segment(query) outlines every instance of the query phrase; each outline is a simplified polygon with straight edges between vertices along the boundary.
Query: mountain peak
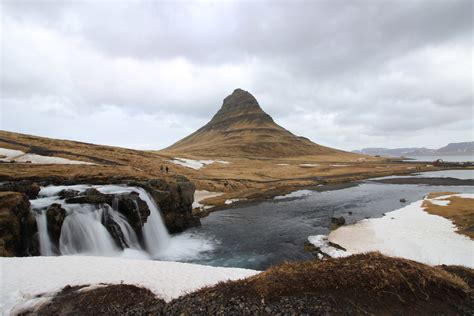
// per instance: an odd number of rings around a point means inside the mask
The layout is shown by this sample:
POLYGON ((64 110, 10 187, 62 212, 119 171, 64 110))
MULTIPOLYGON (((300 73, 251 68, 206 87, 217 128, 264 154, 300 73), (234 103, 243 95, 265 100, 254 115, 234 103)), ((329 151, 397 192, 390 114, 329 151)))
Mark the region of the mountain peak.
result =
POLYGON ((238 88, 233 91, 233 93, 226 97, 223 102, 222 108, 247 107, 250 108, 257 108, 261 110, 261 109, 255 97, 247 91, 246 91, 242 89, 238 88))
POLYGON ((264 112, 254 96, 248 92, 239 88, 235 90, 224 99, 220 109, 208 123, 195 132, 167 148, 168 151, 181 154, 190 154, 205 157, 286 157, 316 155, 339 155, 343 152, 316 144, 305 138, 296 136, 274 122, 271 116, 264 112))
POLYGON ((238 88, 233 91, 234 92, 224 99, 220 110, 216 113, 212 119, 205 127, 216 129, 229 129, 235 126, 243 123, 248 124, 263 125, 274 124, 274 122, 270 115, 269 115, 263 111, 255 97, 247 91, 238 88))

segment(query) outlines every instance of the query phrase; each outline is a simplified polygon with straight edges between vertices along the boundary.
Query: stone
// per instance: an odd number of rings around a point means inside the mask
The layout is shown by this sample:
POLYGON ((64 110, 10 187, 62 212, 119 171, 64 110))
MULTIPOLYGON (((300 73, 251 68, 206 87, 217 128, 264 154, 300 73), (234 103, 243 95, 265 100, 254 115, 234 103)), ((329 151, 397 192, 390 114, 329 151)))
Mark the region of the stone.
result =
POLYGON ((40 186, 37 184, 29 180, 20 180, 22 181, 17 181, 7 182, 0 185, 0 191, 7 192, 18 192, 23 193, 30 199, 36 199, 40 190, 40 186))
POLYGON ((331 219, 331 223, 332 223, 339 226, 345 225, 346 221, 344 217, 340 216, 341 217, 332 217, 331 219))
POLYGON ((65 199, 65 202, 69 204, 102 204, 106 203, 110 205, 112 204, 113 195, 105 194, 104 194, 93 188, 89 189, 77 196, 65 199))
POLYGON ((115 206, 119 212, 123 214, 127 219, 128 222, 140 238, 142 231, 142 227, 147 221, 148 217, 150 214, 150 210, 147 204, 140 198, 138 193, 132 192, 132 193, 120 195, 117 195, 114 197, 115 201, 111 204, 117 204, 115 206))
POLYGON ((50 205, 46 211, 46 215, 47 221, 48 232, 51 238, 51 240, 58 249, 59 246, 59 242, 63 223, 66 216, 66 211, 62 208, 60 204, 55 203, 50 205))
POLYGON ((80 193, 79 191, 71 189, 63 189, 65 190, 61 190, 58 194, 58 196, 64 199, 71 198, 78 196, 80 193))
POLYGON ((28 198, 25 194, 17 192, 0 192, 0 256, 19 256, 22 252, 22 246, 26 243, 25 239, 27 236, 22 235, 22 223, 27 222, 30 212, 30 204, 28 198))

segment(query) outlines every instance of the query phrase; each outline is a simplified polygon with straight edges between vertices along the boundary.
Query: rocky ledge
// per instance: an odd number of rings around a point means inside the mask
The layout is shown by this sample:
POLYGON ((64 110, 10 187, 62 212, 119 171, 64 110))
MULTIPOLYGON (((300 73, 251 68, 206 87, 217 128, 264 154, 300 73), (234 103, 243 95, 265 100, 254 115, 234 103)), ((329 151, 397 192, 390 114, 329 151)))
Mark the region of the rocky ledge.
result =
MULTIPOLYGON (((140 180, 132 179, 113 179, 109 182, 83 179, 79 182, 62 182, 55 178, 51 178, 35 181, 25 180, 0 183, 0 256, 18 256, 39 255, 39 251, 36 220, 30 211, 30 204, 29 199, 37 198, 41 186, 68 184, 119 184, 144 188, 149 193, 160 208, 166 227, 170 233, 179 233, 188 228, 201 225, 199 218, 192 215, 192 205, 194 198, 195 186, 186 178, 178 175, 172 182, 161 179, 140 180)), ((104 194, 94 189, 89 189, 81 193, 77 191, 66 189, 59 193, 66 203, 73 204, 78 203, 97 204, 108 204, 112 207, 117 207, 119 212, 123 214, 137 234, 140 237, 143 226, 150 214, 150 210, 145 202, 140 199, 138 193, 132 193, 116 195, 112 194, 104 194)), ((46 216, 48 231, 53 243, 58 247, 61 230, 66 214, 60 204, 54 203, 47 207, 46 216)), ((110 217, 104 216, 104 225, 117 243, 119 247, 125 248, 124 239, 116 224, 110 217)))
POLYGON ((36 225, 35 220, 30 211, 30 203, 27 196, 23 193, 15 192, 0 192, 0 256, 9 256, 24 255, 24 245, 28 244, 26 238, 28 229, 31 224, 36 225))

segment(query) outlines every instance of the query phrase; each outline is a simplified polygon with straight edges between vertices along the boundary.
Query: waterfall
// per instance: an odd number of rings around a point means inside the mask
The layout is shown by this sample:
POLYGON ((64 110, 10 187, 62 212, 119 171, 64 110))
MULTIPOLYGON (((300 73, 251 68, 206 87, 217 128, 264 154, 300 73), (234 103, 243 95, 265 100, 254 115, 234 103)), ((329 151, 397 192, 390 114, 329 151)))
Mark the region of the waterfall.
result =
POLYGON ((112 204, 115 205, 111 208, 107 205, 104 206, 110 219, 112 220, 119 226, 124 238, 125 245, 132 249, 142 250, 139 242, 135 232, 128 222, 126 218, 123 214, 119 213, 115 202, 112 204))
MULTIPOLYGON (((54 186, 42 187, 37 199, 30 200, 31 210, 34 214, 37 224, 41 255, 75 255, 79 254, 101 256, 116 256, 146 259, 177 260, 187 260, 198 257, 214 249, 214 242, 203 236, 185 233, 171 238, 164 224, 159 207, 149 193, 144 188, 115 185, 72 185, 70 186, 54 186), (68 204, 58 194, 63 190, 75 190, 82 193, 89 188, 93 188, 104 194, 123 195, 135 192, 141 200, 147 204, 150 213, 142 227, 138 238, 136 231, 128 221, 126 216, 119 212, 119 198, 112 199, 112 206, 105 204, 68 204), (59 203, 66 213, 58 241, 52 239, 48 232, 47 209, 52 203, 59 203), (59 242, 59 249, 54 245, 59 242)), ((136 211, 141 225, 139 203, 132 199, 134 206, 133 211, 136 211)))
POLYGON ((170 240, 171 238, 165 226, 158 207, 154 199, 150 196, 148 192, 141 188, 136 188, 136 192, 139 193, 139 197, 146 202, 150 210, 150 214, 147 220, 143 227, 143 234, 145 241, 146 248, 152 256, 157 256, 170 245, 170 240))
MULTIPOLYGON (((58 196, 59 192, 64 189, 72 189, 82 192, 87 189, 94 188, 105 194, 127 194, 135 191, 149 208, 150 214, 142 228, 142 234, 146 252, 154 258, 169 247, 171 238, 165 226, 158 206, 150 195, 143 188, 112 185, 97 186, 80 185, 76 186, 62 186, 42 188, 38 199, 31 201, 32 207, 37 223, 41 255, 56 255, 47 227, 46 208, 53 203, 59 203, 66 211, 66 216, 62 225, 58 253, 64 255, 82 254, 111 256, 120 254, 122 250, 107 227, 108 224, 113 226, 114 232, 120 236, 120 241, 124 251, 144 252, 135 232, 124 215, 119 212, 117 199, 112 200, 112 207, 107 204, 96 205, 88 204, 68 204, 58 196)), ((137 212, 139 212, 138 206, 135 202, 137 212)))
POLYGON ((55 255, 54 251, 53 250, 53 245, 51 241, 47 227, 47 221, 46 212, 44 209, 43 211, 37 212, 34 213, 35 218, 37 223, 40 248, 41 255, 46 256, 50 256, 55 255))
POLYGON ((117 253, 118 249, 112 237, 109 233, 106 228, 101 222, 103 211, 101 208, 97 209, 93 206, 89 205, 82 205, 79 207, 75 207, 72 212, 66 216, 61 230, 60 243, 60 250, 61 254, 69 255, 82 253, 96 255, 111 255, 117 253))

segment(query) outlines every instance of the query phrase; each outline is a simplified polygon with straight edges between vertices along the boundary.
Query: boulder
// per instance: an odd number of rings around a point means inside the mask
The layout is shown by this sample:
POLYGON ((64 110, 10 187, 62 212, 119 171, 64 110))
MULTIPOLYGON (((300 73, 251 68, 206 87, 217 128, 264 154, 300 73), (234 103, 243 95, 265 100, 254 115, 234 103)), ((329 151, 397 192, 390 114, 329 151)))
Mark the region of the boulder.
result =
POLYGON ((58 196, 64 199, 71 198, 78 196, 80 193, 79 191, 71 189, 64 189, 58 193, 58 196))
POLYGON ((22 232, 22 226, 27 223, 31 215, 30 212, 30 204, 28 198, 25 194, 17 192, 0 192, 0 256, 20 256, 23 252, 23 246, 27 244, 26 237, 22 232))
POLYGON ((331 223, 336 225, 339 226, 345 225, 346 221, 344 217, 342 216, 338 217, 332 217, 331 219, 331 223))
POLYGON ((1 184, 0 185, 0 191, 5 192, 18 192, 23 193, 30 199, 36 199, 40 190, 40 186, 38 184, 28 180, 22 180, 20 181, 16 181, 8 182, 1 184))
POLYGON ((406 199, 402 198, 403 199, 400 199, 401 204, 402 203, 406 203, 407 202, 406 199))

